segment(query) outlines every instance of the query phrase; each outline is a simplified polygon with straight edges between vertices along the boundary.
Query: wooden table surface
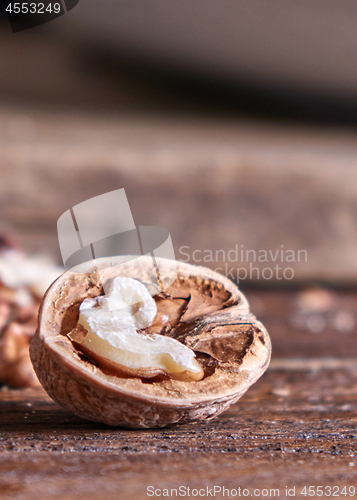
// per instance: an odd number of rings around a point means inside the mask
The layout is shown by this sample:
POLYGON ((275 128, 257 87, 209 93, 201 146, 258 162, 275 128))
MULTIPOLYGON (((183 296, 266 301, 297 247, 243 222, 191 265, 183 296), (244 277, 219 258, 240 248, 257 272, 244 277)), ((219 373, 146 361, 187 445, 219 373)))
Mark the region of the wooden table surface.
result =
POLYGON ((334 305, 323 311, 301 309, 301 304, 311 297, 300 291, 263 291, 247 290, 253 309, 270 330, 274 353, 271 366, 262 378, 231 408, 215 420, 200 425, 180 425, 162 429, 138 431, 114 428, 81 420, 52 402, 41 389, 13 390, 4 386, 0 392, 0 498, 31 499, 143 499, 154 493, 175 498, 175 488, 180 496, 208 498, 234 498, 238 496, 276 497, 287 498, 286 488, 298 498, 308 498, 302 493, 305 486, 323 486, 323 497, 334 496, 354 498, 353 487, 357 487, 357 407, 356 310, 357 294, 352 291, 324 291, 334 301, 334 305))
MULTIPOLYGON (((38 32, 29 30, 20 36, 0 34, 0 232, 14 233, 27 251, 50 251, 59 258, 56 221, 70 207, 99 194, 125 187, 136 225, 159 225, 170 230, 177 254, 183 244, 191 249, 234 250, 237 243, 248 249, 307 249, 308 261, 294 263, 296 283, 313 280, 354 285, 357 281, 355 211, 357 200, 357 135, 355 130, 219 118, 192 114, 190 101, 183 112, 181 99, 175 104, 180 113, 171 115, 170 105, 160 112, 146 101, 163 102, 162 90, 147 94, 139 74, 136 81, 119 79, 109 66, 106 79, 78 58, 77 48, 48 38, 44 44, 38 32)), ((246 290, 253 311, 267 327, 273 341, 273 358, 269 370, 236 404, 214 421, 199 425, 181 425, 159 430, 133 431, 85 422, 54 404, 41 389, 23 391, 0 387, 0 500, 147 499, 152 485, 163 498, 181 486, 181 497, 193 498, 197 488, 201 498, 214 498, 259 497, 278 498, 306 498, 304 487, 323 486, 323 497, 351 498, 349 487, 357 485, 356 435, 357 394, 357 293, 350 288, 307 294, 296 289, 246 290)))

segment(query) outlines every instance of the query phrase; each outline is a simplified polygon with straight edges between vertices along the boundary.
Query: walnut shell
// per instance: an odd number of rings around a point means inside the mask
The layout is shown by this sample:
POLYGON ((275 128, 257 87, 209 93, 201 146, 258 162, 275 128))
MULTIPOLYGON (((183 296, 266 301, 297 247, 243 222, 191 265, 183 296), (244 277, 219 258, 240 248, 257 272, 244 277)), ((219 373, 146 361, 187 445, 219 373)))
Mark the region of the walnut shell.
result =
POLYGON ((174 423, 191 423, 214 418, 238 400, 263 373, 269 364, 271 352, 270 338, 264 326, 250 313, 248 302, 237 286, 228 279, 210 269, 158 258, 161 273, 165 269, 170 274, 176 265, 177 277, 174 283, 164 292, 155 297, 158 310, 157 318, 148 331, 170 336, 184 343, 194 351, 205 372, 204 378, 197 382, 185 382, 163 377, 144 379, 120 375, 112 369, 88 357, 66 336, 77 324, 80 303, 86 298, 103 294, 102 281, 112 279, 118 275, 140 279, 143 283, 150 283, 152 258, 142 258, 140 268, 131 261, 115 266, 108 267, 99 279, 98 271, 81 274, 67 271, 54 282, 45 294, 40 310, 38 329, 31 343, 30 354, 35 371, 42 385, 52 399, 67 409, 88 420, 97 421, 110 425, 137 428, 161 427, 174 423))

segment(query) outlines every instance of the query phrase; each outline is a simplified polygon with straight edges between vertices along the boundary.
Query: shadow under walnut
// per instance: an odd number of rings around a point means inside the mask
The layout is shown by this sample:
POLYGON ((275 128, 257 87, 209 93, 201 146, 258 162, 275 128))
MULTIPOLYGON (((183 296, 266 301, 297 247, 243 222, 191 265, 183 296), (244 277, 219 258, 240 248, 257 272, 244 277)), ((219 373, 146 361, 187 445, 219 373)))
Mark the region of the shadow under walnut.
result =
MULTIPOLYGON (((250 312, 246 298, 230 280, 206 268, 163 259, 157 259, 162 275, 169 275, 176 266, 177 278, 169 288, 155 296, 158 311, 155 320, 145 332, 166 335, 176 339, 194 351, 204 370, 205 376, 201 381, 185 382, 161 376, 153 379, 145 379, 126 376, 84 354, 66 335, 77 325, 80 304, 86 298, 104 294, 101 280, 97 272, 80 274, 67 271, 48 289, 40 308, 38 329, 31 343, 30 354, 35 371, 45 390, 56 402, 85 419, 102 422, 109 425, 136 428, 162 427, 174 423, 191 423, 214 418, 239 399, 254 382, 264 373, 270 361, 271 347, 269 335, 264 327, 250 312)), ((140 267, 132 261, 105 269, 104 281, 120 276, 135 278, 150 286, 152 258, 142 258, 140 267)))

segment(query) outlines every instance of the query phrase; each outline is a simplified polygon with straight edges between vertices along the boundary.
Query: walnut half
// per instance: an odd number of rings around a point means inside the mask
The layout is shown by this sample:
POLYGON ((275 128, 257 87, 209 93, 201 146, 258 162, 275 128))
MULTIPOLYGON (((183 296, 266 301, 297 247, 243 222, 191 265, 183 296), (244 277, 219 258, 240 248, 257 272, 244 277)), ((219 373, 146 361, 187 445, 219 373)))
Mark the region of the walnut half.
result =
POLYGON ((160 270, 169 274, 176 266, 177 278, 169 288, 155 296, 157 312, 153 322, 144 331, 145 335, 163 335, 174 339, 193 351, 204 373, 202 380, 178 380, 165 374, 136 376, 121 371, 84 351, 71 334, 78 322, 80 305, 85 299, 96 297, 104 293, 102 285, 118 276, 136 279, 150 287, 152 276, 152 258, 142 258, 140 266, 132 261, 107 267, 104 272, 76 273, 67 271, 48 289, 40 309, 38 330, 31 343, 30 354, 35 371, 43 387, 55 401, 85 419, 103 422, 109 425, 137 428, 161 427, 174 423, 190 423, 210 419, 218 415, 239 399, 246 391, 265 371, 270 361, 271 345, 269 336, 263 325, 250 313, 247 299, 232 282, 221 275, 206 268, 158 258, 160 270))

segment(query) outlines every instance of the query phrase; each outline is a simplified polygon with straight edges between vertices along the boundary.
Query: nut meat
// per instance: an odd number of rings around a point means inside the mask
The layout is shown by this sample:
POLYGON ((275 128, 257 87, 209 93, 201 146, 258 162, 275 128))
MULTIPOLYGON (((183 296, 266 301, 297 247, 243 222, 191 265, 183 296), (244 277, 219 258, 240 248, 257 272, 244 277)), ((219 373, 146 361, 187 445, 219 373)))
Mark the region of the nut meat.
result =
POLYGON ((128 375, 97 359, 92 358, 82 350, 80 345, 68 337, 78 324, 79 308, 84 299, 96 297, 104 293, 102 284, 119 276, 134 278, 150 287, 152 272, 152 258, 142 258, 140 267, 131 261, 115 266, 108 266, 104 272, 77 273, 67 271, 49 288, 43 300, 39 316, 39 327, 31 343, 30 354, 35 371, 44 388, 55 401, 85 419, 103 422, 109 425, 136 428, 162 427, 174 423, 191 423, 214 418, 239 399, 246 391, 265 371, 270 361, 271 347, 269 335, 264 327, 250 312, 246 298, 230 280, 206 268, 158 258, 161 271, 166 269, 169 274, 176 265, 177 278, 169 288, 155 296, 157 314, 150 326, 142 333, 146 335, 159 334, 177 340, 193 351, 204 372, 203 379, 196 381, 177 380, 162 374, 149 378, 128 375))

